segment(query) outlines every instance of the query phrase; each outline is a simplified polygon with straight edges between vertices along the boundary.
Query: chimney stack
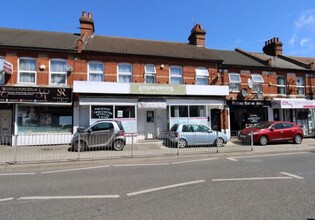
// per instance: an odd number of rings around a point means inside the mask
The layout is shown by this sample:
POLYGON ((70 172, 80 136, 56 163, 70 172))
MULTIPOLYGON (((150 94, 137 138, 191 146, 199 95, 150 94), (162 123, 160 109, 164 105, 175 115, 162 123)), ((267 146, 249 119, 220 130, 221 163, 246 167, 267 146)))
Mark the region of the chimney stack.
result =
POLYGON ((268 55, 273 56, 283 55, 282 54, 282 45, 283 45, 281 41, 279 40, 280 39, 275 37, 265 42, 265 46, 263 48, 263 52, 268 55))
POLYGON ((89 14, 87 16, 85 11, 83 11, 79 21, 80 21, 80 30, 81 36, 85 35, 86 34, 89 36, 93 35, 95 30, 94 25, 94 21, 91 13, 87 13, 89 14))
POLYGON ((205 47, 205 39, 206 31, 203 29, 202 28, 200 24, 196 24, 191 31, 191 33, 188 39, 189 40, 189 44, 198 46, 199 47, 205 47))

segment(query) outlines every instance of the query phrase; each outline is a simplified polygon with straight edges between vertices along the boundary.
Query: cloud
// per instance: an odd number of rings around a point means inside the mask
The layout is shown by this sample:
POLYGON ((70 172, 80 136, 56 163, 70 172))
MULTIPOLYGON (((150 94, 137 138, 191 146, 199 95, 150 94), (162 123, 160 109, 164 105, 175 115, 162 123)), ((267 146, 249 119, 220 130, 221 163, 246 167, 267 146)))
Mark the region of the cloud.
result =
POLYGON ((310 28, 308 29, 315 31, 315 27, 314 29, 315 23, 315 10, 305 10, 307 11, 303 11, 298 19, 294 22, 295 26, 296 29, 298 30, 306 28, 310 28))
POLYGON ((296 37, 295 33, 293 36, 292 35, 290 39, 289 42, 290 45, 294 45, 296 40, 296 37))
POLYGON ((304 38, 300 40, 300 46, 303 46, 301 47, 306 46, 304 45, 312 40, 308 38, 304 38))

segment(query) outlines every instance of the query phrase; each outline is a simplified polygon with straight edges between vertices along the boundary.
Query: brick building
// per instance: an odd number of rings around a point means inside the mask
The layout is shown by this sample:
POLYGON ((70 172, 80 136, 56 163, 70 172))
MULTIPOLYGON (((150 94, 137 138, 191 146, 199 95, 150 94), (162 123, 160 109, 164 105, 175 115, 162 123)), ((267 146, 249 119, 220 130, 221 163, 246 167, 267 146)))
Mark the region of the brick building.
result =
MULTIPOLYGON (((0 110, 1 126, 0 135, 65 134, 69 139, 78 126, 86 126, 102 118, 121 120, 127 132, 137 133, 139 138, 158 138, 175 123, 187 121, 204 124, 233 136, 243 127, 261 120, 283 119, 297 122, 304 127, 307 134, 314 135, 314 110, 315 105, 313 100, 314 70, 312 63, 314 59, 308 58, 290 57, 282 55, 282 43, 276 38, 267 41, 262 53, 252 53, 237 49, 233 51, 214 50, 205 48, 206 32, 199 24, 193 27, 186 43, 165 42, 102 36, 95 35, 94 21, 91 14, 83 12, 80 18, 80 33, 76 34, 0 28, 0 68, 3 72, 0 76, 1 105, 0 110), (296 105, 288 110, 284 105, 294 100, 296 105)), ((59 141, 50 139, 54 144, 59 141)))

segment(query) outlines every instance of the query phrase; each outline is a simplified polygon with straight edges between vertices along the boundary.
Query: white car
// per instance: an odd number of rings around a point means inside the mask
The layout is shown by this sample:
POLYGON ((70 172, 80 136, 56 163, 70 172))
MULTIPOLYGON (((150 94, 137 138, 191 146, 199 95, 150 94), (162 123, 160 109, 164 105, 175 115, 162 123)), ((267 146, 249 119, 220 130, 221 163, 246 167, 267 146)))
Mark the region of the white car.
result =
POLYGON ((220 147, 227 143, 228 139, 227 135, 225 133, 214 131, 208 127, 204 125, 196 124, 184 123, 180 123, 178 124, 174 124, 170 130, 168 137, 168 141, 174 144, 178 144, 178 147, 183 148, 188 146, 205 145, 211 145, 220 147))

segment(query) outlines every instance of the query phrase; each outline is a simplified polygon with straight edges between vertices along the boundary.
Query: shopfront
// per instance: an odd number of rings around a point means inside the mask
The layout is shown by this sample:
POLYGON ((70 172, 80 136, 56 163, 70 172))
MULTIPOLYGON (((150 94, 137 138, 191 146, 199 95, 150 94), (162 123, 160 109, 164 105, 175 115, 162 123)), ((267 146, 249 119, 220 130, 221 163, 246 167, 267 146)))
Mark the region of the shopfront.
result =
MULTIPOLYGON (((1 135, 23 136, 42 135, 47 135, 46 139, 50 140, 51 144, 59 143, 58 138, 53 138, 49 139, 49 137, 58 134, 68 135, 70 138, 72 134, 72 94, 71 89, 67 88, 28 87, 18 87, 2 86, 0 89, 0 103, 6 103, 6 109, 0 109, 1 122, 2 121, 7 123, 2 123, 2 127, 6 125, 5 129, 1 128, 1 135)), ((66 143, 69 138, 67 138, 63 141, 66 143)))
POLYGON ((272 101, 273 114, 274 120, 282 120, 294 122, 298 124, 303 130, 305 136, 315 136, 315 123, 314 119, 315 107, 315 101, 313 100, 297 99, 276 99, 272 101))
MULTIPOLYGON (((80 126, 86 127, 98 120, 103 119, 112 119, 121 121, 127 134, 132 133, 137 135, 137 140, 142 139, 159 139, 167 132, 174 123, 185 122, 192 122, 207 125, 211 127, 213 120, 221 116, 213 117, 214 113, 213 109, 222 110, 225 105, 225 101, 224 97, 228 94, 228 90, 227 86, 206 86, 184 85, 156 84, 150 84, 134 83, 128 84, 124 83, 94 82, 74 81, 74 92, 77 96, 74 112, 74 129, 80 126)), ((229 129, 225 127, 225 132, 229 134, 229 129)), ((215 126, 221 129, 222 126, 215 126)), ((219 124, 222 120, 217 120, 219 124)))
POLYGON ((230 109, 231 134, 232 136, 236 136, 238 131, 242 129, 253 125, 259 123, 257 122, 265 121, 269 120, 270 117, 269 117, 268 113, 271 106, 271 102, 269 101, 241 100, 230 100, 226 102, 230 109))

